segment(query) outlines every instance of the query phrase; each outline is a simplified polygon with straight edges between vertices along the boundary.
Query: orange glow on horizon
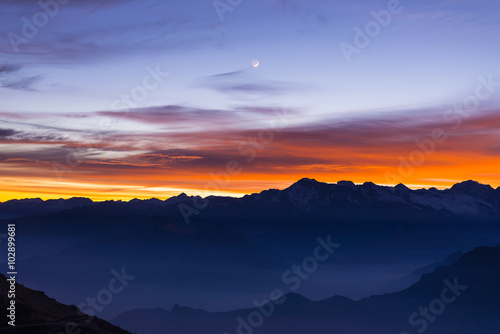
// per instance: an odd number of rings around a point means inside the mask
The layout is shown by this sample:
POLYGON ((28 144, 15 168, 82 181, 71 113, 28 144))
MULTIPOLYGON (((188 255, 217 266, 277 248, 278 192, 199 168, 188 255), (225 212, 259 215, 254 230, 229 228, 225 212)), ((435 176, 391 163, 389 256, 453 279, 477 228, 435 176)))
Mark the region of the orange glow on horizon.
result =
POLYGON ((463 181, 474 180, 496 188, 500 186, 500 155, 496 144, 500 135, 496 127, 500 122, 500 115, 495 111, 469 119, 456 129, 436 117, 436 122, 431 124, 415 122, 409 125, 406 119, 380 122, 373 126, 373 120, 357 121, 335 127, 319 125, 282 129, 272 135, 272 140, 251 143, 248 138, 257 139, 255 131, 224 132, 210 131, 168 135, 164 133, 145 134, 141 142, 132 136, 104 137, 99 143, 82 141, 75 147, 86 154, 68 159, 67 148, 72 142, 49 142, 0 140, 5 149, 4 159, 0 161, 0 201, 27 198, 51 199, 77 197, 86 197, 97 201, 157 198, 164 199, 183 193, 205 197, 211 195, 240 197, 272 188, 283 189, 305 177, 328 183, 349 180, 358 184, 370 182, 380 185, 395 185, 401 182, 410 188, 448 188, 463 181), (446 138, 442 140, 430 139, 435 129, 441 129, 446 138), (181 141, 189 144, 177 144, 181 141))
MULTIPOLYGON (((38 179, 26 179, 19 181, 9 178, 0 177, 1 188, 0 193, 0 202, 16 199, 32 198, 51 199, 78 197, 87 197, 94 201, 117 200, 129 201, 135 198, 142 199, 157 198, 163 200, 183 193, 205 197, 210 195, 239 197, 269 189, 285 189, 302 178, 306 177, 315 179, 320 182, 333 183, 344 180, 352 181, 356 184, 361 184, 365 182, 372 182, 378 185, 395 186, 398 182, 389 183, 385 175, 386 170, 397 174, 397 168, 390 168, 383 166, 376 166, 356 167, 354 172, 347 168, 338 168, 338 170, 328 170, 328 167, 312 166, 309 170, 300 165, 299 169, 285 171, 281 168, 276 168, 270 173, 243 173, 230 178, 227 182, 223 177, 216 181, 208 174, 188 175, 147 175, 143 178, 134 177, 124 180, 117 176, 103 181, 103 177, 93 177, 90 181, 74 180, 69 176, 60 182, 57 177, 38 179), (178 180, 188 180, 183 182, 178 180)), ((413 176, 401 179, 407 187, 414 189, 435 187, 439 189, 449 188, 457 183, 471 179, 491 186, 495 188, 500 186, 500 182, 496 181, 496 167, 500 164, 500 160, 484 166, 479 171, 476 164, 463 164, 459 169, 431 165, 416 167, 413 176), (474 175, 468 178, 464 175, 474 175)))

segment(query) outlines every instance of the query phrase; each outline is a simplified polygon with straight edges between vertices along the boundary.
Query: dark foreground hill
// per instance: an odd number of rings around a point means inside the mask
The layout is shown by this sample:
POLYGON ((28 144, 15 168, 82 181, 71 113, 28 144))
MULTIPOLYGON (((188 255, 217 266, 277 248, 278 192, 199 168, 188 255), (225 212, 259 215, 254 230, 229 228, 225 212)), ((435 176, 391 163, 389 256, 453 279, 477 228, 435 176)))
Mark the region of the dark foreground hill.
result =
POLYGON ((18 284, 15 291, 16 311, 15 327, 10 326, 7 321, 12 321, 6 316, 10 301, 7 294, 10 285, 4 275, 0 274, 0 307, 2 311, 2 316, 0 319, 0 333, 25 334, 33 333, 40 334, 78 333, 85 334, 130 334, 130 333, 101 319, 89 316, 80 312, 76 306, 68 306, 60 303, 41 292, 30 289, 18 284))
POLYGON ((464 255, 452 265, 439 267, 430 274, 424 274, 419 281, 407 289, 399 292, 366 298, 358 302, 338 296, 315 302, 293 293, 286 294, 273 302, 269 302, 259 307, 220 313, 213 313, 177 306, 170 311, 162 309, 143 309, 124 312, 113 321, 125 328, 146 334, 189 334, 193 333, 217 334, 228 333, 249 334, 253 333, 328 334, 418 333, 439 334, 447 333, 462 334, 489 334, 500 333, 500 249, 490 247, 479 247, 464 255))

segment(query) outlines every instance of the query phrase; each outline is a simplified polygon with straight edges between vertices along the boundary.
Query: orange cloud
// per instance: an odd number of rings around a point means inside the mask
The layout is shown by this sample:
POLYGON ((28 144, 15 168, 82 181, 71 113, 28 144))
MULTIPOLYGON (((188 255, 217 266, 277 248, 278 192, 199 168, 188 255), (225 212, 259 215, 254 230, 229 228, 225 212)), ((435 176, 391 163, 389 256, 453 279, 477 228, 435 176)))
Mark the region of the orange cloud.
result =
MULTIPOLYGON (((269 188, 283 188, 303 177, 309 177, 328 182, 351 180, 357 183, 368 181, 380 184, 404 183, 411 187, 448 187, 457 182, 473 179, 496 187, 500 186, 498 167, 500 163, 500 115, 495 112, 484 112, 461 119, 459 124, 444 117, 445 111, 418 111, 413 115, 393 113, 339 120, 331 119, 312 124, 263 129, 250 129, 248 125, 235 124, 230 129, 217 127, 200 128, 196 126, 169 131, 156 130, 149 132, 125 131, 89 136, 78 141, 73 137, 65 141, 63 134, 53 133, 53 138, 19 130, 5 131, 0 143, 6 148, 0 153, 0 200, 29 197, 56 198, 61 197, 84 196, 97 200, 159 197, 164 199, 184 191, 190 194, 225 194, 240 195, 269 188)), ((133 118, 137 122, 154 123, 158 114, 133 118)), ((178 121, 184 124, 190 119, 186 115, 180 116, 175 112, 178 121)))

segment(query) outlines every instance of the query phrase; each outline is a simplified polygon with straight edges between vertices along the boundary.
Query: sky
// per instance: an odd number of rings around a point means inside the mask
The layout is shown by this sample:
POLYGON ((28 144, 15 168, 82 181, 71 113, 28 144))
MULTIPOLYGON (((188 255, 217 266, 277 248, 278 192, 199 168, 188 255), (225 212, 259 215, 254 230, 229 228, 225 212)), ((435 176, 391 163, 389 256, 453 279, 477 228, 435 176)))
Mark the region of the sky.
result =
POLYGON ((388 1, 264 0, 173 0, 167 1, 139 0, 8 0, 0 4, 0 201, 38 197, 45 199, 84 196, 96 200, 144 198, 168 198, 183 192, 192 195, 220 195, 239 196, 271 188, 283 189, 305 176, 329 183, 344 180, 391 185, 403 183, 412 188, 445 188, 470 178, 499 188, 500 138, 500 69, 498 58, 500 51, 500 2, 493 0, 392 0, 388 1))

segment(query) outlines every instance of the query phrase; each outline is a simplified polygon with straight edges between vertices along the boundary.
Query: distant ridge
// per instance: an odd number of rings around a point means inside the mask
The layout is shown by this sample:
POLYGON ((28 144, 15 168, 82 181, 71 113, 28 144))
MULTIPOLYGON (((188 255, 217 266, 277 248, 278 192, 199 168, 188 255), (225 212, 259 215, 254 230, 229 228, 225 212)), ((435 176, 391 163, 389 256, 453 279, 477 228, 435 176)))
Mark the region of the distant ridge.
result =
MULTIPOLYGON (((463 255, 455 263, 437 268, 431 273, 423 275, 419 281, 408 288, 399 292, 366 298, 358 302, 343 297, 337 296, 317 301, 312 301, 295 293, 286 293, 284 303, 276 303, 273 307, 269 303, 263 306, 263 310, 273 310, 272 315, 259 322, 258 333, 267 334, 275 333, 277 328, 284 332, 294 334, 316 333, 321 334, 333 333, 344 334, 397 333, 404 331, 412 332, 426 328, 425 332, 431 334, 454 333, 459 334, 482 333, 498 333, 500 329, 500 290, 497 285, 500 280, 500 250, 492 247, 478 247, 463 255), (420 307, 436 303, 443 296, 448 298, 443 310, 431 316, 439 321, 431 322, 416 313, 420 307), (413 326, 408 319, 413 313, 417 314, 413 326)), ((240 323, 249 333, 253 329, 251 315, 262 311, 257 308, 214 313, 206 312, 176 305, 171 311, 160 309, 145 309, 128 311, 119 315, 113 322, 135 330, 141 329, 147 334, 161 334, 163 328, 169 328, 171 334, 188 334, 200 332, 211 334, 228 332, 233 334, 240 323)))
POLYGON ((11 200, 0 204, 0 219, 9 219, 28 215, 43 214, 47 214, 83 206, 91 205, 95 202, 87 198, 75 197, 74 198, 66 199, 48 200, 44 201, 40 198, 16 200, 11 200))
MULTIPOLYGON (((400 183, 393 187, 377 185, 371 182, 366 182, 358 186, 350 181, 340 181, 336 183, 329 183, 319 182, 314 179, 303 178, 284 190, 271 189, 239 198, 212 196, 207 197, 211 204, 231 200, 236 202, 247 201, 257 202, 292 203, 305 209, 328 205, 339 206, 342 202, 345 208, 377 203, 383 205, 407 205, 418 209, 429 208, 439 211, 443 210, 453 214, 480 217, 490 217, 500 214, 500 187, 496 189, 472 180, 457 183, 448 189, 439 190, 435 188, 413 190, 400 183)), ((12 200, 0 204, 0 219, 8 219, 30 215, 50 214, 79 207, 104 205, 114 203, 146 210, 153 207, 160 207, 173 206, 202 200, 201 196, 190 196, 183 193, 163 201, 155 198, 144 200, 135 199, 128 201, 112 201, 94 202, 90 199, 77 197, 69 199, 48 200, 34 199, 12 200)))

